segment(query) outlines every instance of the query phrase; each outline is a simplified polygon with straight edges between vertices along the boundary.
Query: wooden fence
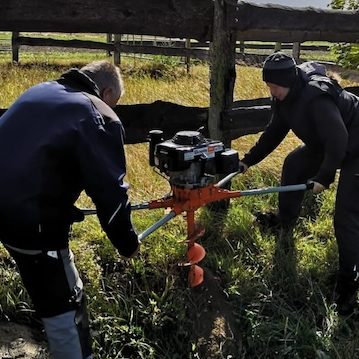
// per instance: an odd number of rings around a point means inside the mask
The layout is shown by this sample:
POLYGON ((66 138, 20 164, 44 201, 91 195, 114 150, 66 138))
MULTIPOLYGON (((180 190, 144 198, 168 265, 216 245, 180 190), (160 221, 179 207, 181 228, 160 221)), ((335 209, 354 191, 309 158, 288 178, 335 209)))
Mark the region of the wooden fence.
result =
MULTIPOLYGON (((82 49, 103 50, 110 54, 113 54, 114 62, 117 66, 120 62, 121 54, 140 54, 170 56, 176 56, 184 58, 188 67, 191 59, 197 59, 207 61, 209 60, 209 42, 199 41, 189 39, 153 38, 146 37, 144 40, 142 36, 129 35, 118 35, 106 34, 107 42, 79 40, 80 39, 64 40, 49 38, 24 36, 20 36, 20 32, 13 32, 11 44, 12 54, 12 60, 19 63, 21 46, 40 47, 53 47, 82 49)), ((257 58, 259 62, 269 53, 280 49, 292 51, 293 56, 299 61, 301 50, 308 51, 329 51, 330 45, 309 45, 297 43, 250 43, 243 41, 236 41, 236 55, 237 61, 245 61, 246 56, 253 59, 257 58)))
MULTIPOLYGON (((209 136, 215 139, 231 140, 234 134, 249 133, 255 128, 264 128, 253 124, 260 119, 268 120, 267 105, 242 106, 234 107, 233 98, 233 91, 236 78, 235 61, 242 53, 237 51, 237 42, 250 41, 297 43, 296 48, 300 48, 297 44, 309 41, 349 42, 359 42, 359 11, 324 10, 311 8, 294 8, 270 4, 264 5, 234 0, 184 0, 178 1, 158 0, 154 2, 146 0, 105 0, 98 6, 98 0, 75 0, 64 2, 54 11, 53 2, 33 0, 14 0, 2 2, 1 11, 0 31, 85 33, 89 32, 161 36, 171 38, 195 39, 201 42, 210 42, 210 51, 200 48, 165 47, 161 49, 162 54, 210 59, 210 105, 208 109, 193 109, 193 113, 198 114, 200 121, 206 121, 209 136), (226 128, 236 122, 233 115, 236 107, 241 124, 238 131, 226 128), (247 131, 242 124, 247 121, 247 131)), ((152 45, 122 44, 118 35, 113 44, 99 44, 106 51, 114 51, 118 54, 127 52, 157 54, 158 49, 154 49, 152 45)), ((156 102, 152 104, 137 105, 129 110, 143 118, 151 116, 154 110, 158 112, 158 117, 172 106, 156 102)), ((31 42, 35 45, 37 41, 14 36, 14 47, 31 42)), ((128 137, 146 125, 146 121, 134 128, 129 128, 128 137)), ((180 115, 182 129, 194 124, 182 122, 188 117, 180 115)), ((172 104, 175 111, 184 111, 182 106, 172 104)), ((56 41, 57 46, 65 47, 69 43, 56 41)), ((56 43, 48 39, 48 46, 56 43)), ((120 113, 121 117, 126 121, 126 115, 120 113)), ((157 127, 153 121, 150 126, 157 127)), ((124 112, 127 107, 120 107, 124 112)))

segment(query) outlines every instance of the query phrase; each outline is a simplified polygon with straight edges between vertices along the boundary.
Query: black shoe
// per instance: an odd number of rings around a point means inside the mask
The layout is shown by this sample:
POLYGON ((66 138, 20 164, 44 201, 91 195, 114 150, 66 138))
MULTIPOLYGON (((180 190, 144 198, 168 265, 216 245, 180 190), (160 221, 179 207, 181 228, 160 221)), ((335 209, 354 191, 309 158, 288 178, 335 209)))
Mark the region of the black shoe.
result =
POLYGON ((352 314, 357 306, 357 297, 358 283, 346 275, 338 274, 337 281, 334 292, 334 301, 337 306, 337 311, 339 315, 344 316, 348 316, 352 314))
POLYGON ((339 295, 335 298, 335 302, 337 306, 337 311, 340 316, 348 316, 354 313, 354 311, 357 306, 357 297, 356 293, 352 294, 345 294, 339 295))
POLYGON ((281 225, 281 221, 278 214, 271 212, 258 212, 256 215, 256 221, 263 227, 267 229, 275 229, 280 227, 281 225))

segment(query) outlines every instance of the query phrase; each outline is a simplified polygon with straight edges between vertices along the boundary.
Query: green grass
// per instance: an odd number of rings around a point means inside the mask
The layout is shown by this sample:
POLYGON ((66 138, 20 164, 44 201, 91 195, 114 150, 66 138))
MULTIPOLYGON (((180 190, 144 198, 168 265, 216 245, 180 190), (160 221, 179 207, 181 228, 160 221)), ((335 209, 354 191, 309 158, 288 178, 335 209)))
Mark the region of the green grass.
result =
MULTIPOLYGON (((292 237, 279 238, 278 234, 261 231, 254 221, 254 212, 277 208, 277 195, 271 195, 240 198, 232 201, 227 216, 216 215, 208 210, 198 210, 197 219, 206 229, 206 234, 200 241, 206 249, 207 255, 201 264, 218 277, 232 307, 238 331, 242 333, 241 358, 359 358, 358 322, 353 318, 345 320, 338 317, 331 301, 334 275, 337 263, 337 252, 332 226, 335 185, 319 197, 307 196, 305 209, 292 237)), ((196 359, 200 357, 198 344, 193 338, 193 325, 194 291, 187 287, 186 269, 177 266, 185 257, 185 219, 179 216, 146 239, 137 258, 128 260, 119 257, 102 231, 96 217, 88 217, 84 222, 74 225, 71 245, 88 294, 96 357, 103 359, 125 358, 168 359, 196 359)), ((122 64, 126 87, 123 103, 151 102, 159 99, 193 106, 208 106, 209 100, 208 68, 203 65, 194 66, 191 77, 183 69, 173 66, 162 67, 163 77, 151 78, 153 68, 160 65, 129 59, 122 64)), ((105 58, 105 54, 84 53, 76 54, 49 53, 29 55, 21 65, 10 65, 8 56, 0 55, 0 108, 6 108, 27 88, 38 82, 58 77, 60 73, 75 65, 79 66, 96 58, 105 58)), ((147 144, 126 146, 131 202, 140 202, 160 197, 169 191, 169 187, 165 180, 153 173, 148 164, 147 144)), ((34 317, 28 298, 14 267, 5 250, 1 247, 0 286, 0 318, 30 322, 34 317)), ((275 152, 259 165, 233 180, 233 189, 256 188, 278 184, 281 164, 286 153, 299 143, 290 135, 275 152)), ((267 91, 260 79, 260 69, 247 67, 237 67, 236 99, 267 97, 267 91)), ((142 231, 165 214, 160 210, 133 212, 134 223, 138 231, 142 231)), ((233 145, 242 155, 258 138, 254 134, 234 141, 233 145)), ((87 207, 92 206, 90 199, 82 195, 78 204, 87 207)))

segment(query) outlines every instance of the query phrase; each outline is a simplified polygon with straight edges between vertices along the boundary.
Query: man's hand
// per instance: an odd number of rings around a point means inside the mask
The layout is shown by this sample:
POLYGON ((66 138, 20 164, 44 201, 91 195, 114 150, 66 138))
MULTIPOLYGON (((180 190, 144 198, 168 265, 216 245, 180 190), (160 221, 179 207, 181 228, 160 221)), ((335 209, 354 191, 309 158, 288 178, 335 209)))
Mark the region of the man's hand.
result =
POLYGON ((320 183, 318 182, 312 181, 313 185, 312 191, 315 195, 316 194, 320 193, 326 189, 326 187, 320 183))

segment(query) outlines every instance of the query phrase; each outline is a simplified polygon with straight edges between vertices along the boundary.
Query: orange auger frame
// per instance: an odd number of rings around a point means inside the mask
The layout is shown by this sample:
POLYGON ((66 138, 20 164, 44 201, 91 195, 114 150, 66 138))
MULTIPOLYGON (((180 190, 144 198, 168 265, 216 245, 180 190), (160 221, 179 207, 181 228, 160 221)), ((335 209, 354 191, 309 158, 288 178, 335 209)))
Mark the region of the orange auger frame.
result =
MULTIPOLYGON (((187 224, 187 262, 179 265, 184 266, 190 266, 188 278, 190 287, 194 287, 202 283, 204 278, 203 269, 197 265, 205 256, 205 249, 199 244, 195 242, 204 235, 204 229, 195 223, 195 211, 199 208, 212 202, 244 196, 283 192, 302 191, 313 187, 312 183, 263 188, 240 191, 232 191, 220 188, 226 183, 234 177, 238 172, 229 175, 216 184, 212 184, 204 187, 194 188, 184 188, 173 185, 171 186, 172 194, 161 199, 153 200, 146 203, 131 206, 132 210, 168 208, 172 210, 160 220, 148 228, 139 235, 139 241, 143 241, 143 239, 176 216, 182 213, 185 213, 187 224)), ((95 209, 81 209, 85 215, 97 213, 95 209)))
POLYGON ((195 223, 195 211, 199 208, 212 202, 244 196, 280 192, 288 192, 304 190, 312 188, 312 184, 303 184, 264 188, 241 191, 232 191, 220 188, 238 173, 232 173, 216 184, 198 188, 184 188, 172 185, 172 195, 161 199, 151 201, 144 207, 137 207, 150 209, 163 208, 172 208, 171 212, 141 234, 138 239, 142 240, 151 233, 174 217, 184 212, 186 217, 187 225, 187 262, 179 265, 186 266, 190 266, 188 278, 190 287, 194 287, 202 283, 204 278, 203 269, 197 265, 205 256, 206 252, 202 246, 195 241, 204 235, 204 229, 195 223))

